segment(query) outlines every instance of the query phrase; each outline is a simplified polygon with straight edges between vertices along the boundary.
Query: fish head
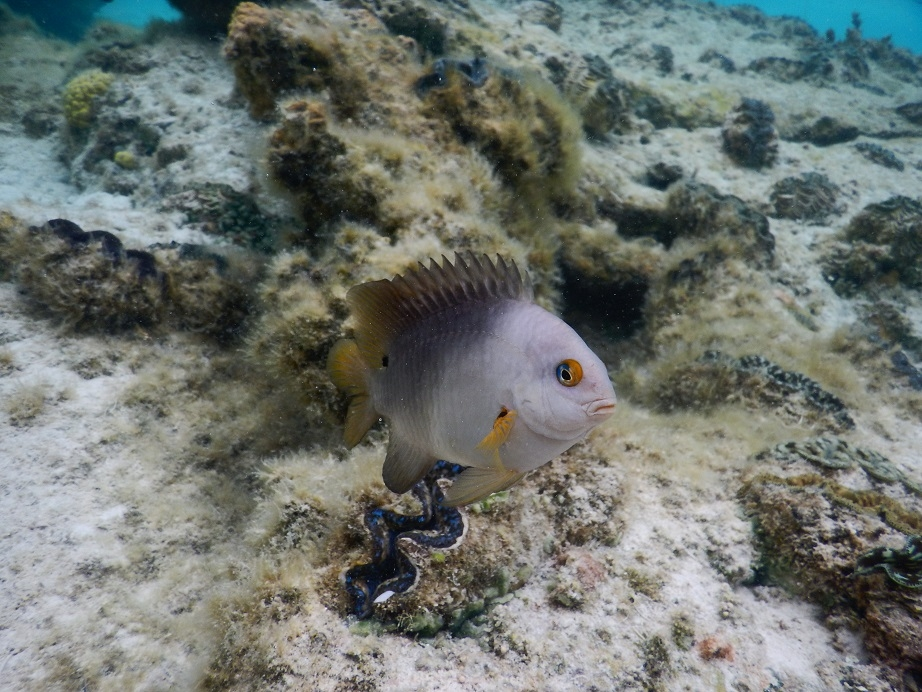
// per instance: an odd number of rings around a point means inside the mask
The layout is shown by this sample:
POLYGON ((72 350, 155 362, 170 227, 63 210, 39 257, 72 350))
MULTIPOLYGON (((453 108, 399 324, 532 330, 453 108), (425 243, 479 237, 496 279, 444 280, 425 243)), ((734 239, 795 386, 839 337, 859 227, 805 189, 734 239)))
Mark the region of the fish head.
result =
POLYGON ((551 439, 576 441, 613 414, 616 403, 616 395, 605 365, 572 328, 549 312, 531 322, 531 332, 524 345, 530 375, 519 380, 516 390, 516 406, 523 422, 536 433, 551 439))

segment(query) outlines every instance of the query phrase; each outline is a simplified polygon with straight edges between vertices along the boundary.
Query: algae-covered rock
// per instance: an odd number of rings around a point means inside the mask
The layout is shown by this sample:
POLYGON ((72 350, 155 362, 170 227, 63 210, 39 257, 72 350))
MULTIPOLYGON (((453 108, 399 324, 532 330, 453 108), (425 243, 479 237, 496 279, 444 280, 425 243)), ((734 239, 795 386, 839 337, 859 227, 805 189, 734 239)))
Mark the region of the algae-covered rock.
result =
POLYGON ((682 181, 670 187, 667 195, 665 215, 669 220, 669 236, 663 239, 668 242, 677 237, 724 237, 738 245, 739 257, 759 267, 770 265, 773 260, 775 243, 767 218, 735 196, 721 194, 712 186, 694 181, 682 181))
POLYGON ((919 236, 922 231, 922 203, 915 199, 903 196, 896 196, 882 202, 869 205, 856 215, 840 234, 838 242, 833 244, 825 259, 825 277, 837 292, 843 295, 852 295, 866 288, 877 289, 896 283, 915 289, 922 287, 922 243, 919 236))
POLYGON ((816 223, 823 223, 827 217, 839 211, 837 200, 841 190, 823 174, 810 171, 797 177, 792 176, 784 178, 773 185, 770 198, 774 211, 774 216, 816 223))
POLYGON ((313 13, 292 13, 264 8, 248 1, 236 6, 228 31, 225 54, 233 65, 238 88, 248 100, 253 117, 260 119, 267 118, 275 112, 277 98, 284 92, 299 89, 314 91, 329 90, 332 107, 342 116, 352 115, 362 98, 364 78, 352 69, 341 46, 337 32, 313 13))
POLYGON ((777 158, 778 136, 774 125, 775 115, 768 104, 753 98, 746 98, 728 114, 721 132, 724 151, 738 164, 755 169, 771 166, 777 158))
POLYGON ((897 562, 907 534, 916 536, 922 529, 922 513, 919 498, 886 485, 857 489, 846 484, 842 471, 827 471, 823 476, 811 470, 806 460, 794 456, 783 467, 773 466, 769 455, 751 472, 739 496, 753 519, 762 554, 760 581, 779 585, 821 606, 831 628, 846 627, 860 631, 874 661, 902 671, 922 671, 922 625, 916 615, 922 607, 922 591, 898 585, 883 570, 877 571, 867 567, 893 555, 897 562), (888 553, 877 549, 882 544, 892 546, 888 553))

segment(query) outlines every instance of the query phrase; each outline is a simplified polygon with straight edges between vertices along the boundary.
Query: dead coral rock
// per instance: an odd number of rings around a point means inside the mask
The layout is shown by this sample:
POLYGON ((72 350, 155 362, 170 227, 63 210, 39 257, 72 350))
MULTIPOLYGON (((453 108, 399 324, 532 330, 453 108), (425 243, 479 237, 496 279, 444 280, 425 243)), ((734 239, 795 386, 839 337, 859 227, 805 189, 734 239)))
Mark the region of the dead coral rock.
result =
POLYGON ((769 197, 774 209, 774 216, 784 218, 823 224, 827 217, 840 211, 837 201, 841 189, 829 180, 824 174, 813 172, 806 172, 797 177, 793 176, 782 179, 773 186, 769 197))
POLYGON ((341 117, 353 115, 363 97, 365 80, 351 68, 335 30, 311 13, 268 9, 249 2, 238 4, 231 20, 224 49, 225 55, 233 65, 238 88, 248 100, 253 118, 263 119, 273 115, 279 94, 293 90, 329 91, 332 106, 341 117))
POLYGON ((854 423, 844 403, 813 380, 800 373, 786 370, 760 356, 729 357, 717 352, 707 352, 701 358, 667 371, 655 391, 654 398, 656 405, 666 411, 679 409, 696 410, 730 402, 744 402, 753 407, 768 407, 792 422, 806 422, 822 429, 841 431, 854 428, 854 423))
POLYGON ((894 152, 878 144, 869 142, 861 142, 854 145, 857 150, 868 160, 884 167, 900 171, 905 170, 905 165, 903 161, 899 159, 894 152))
POLYGON ((803 127, 791 134, 791 139, 798 142, 806 141, 818 146, 823 147, 855 140, 861 133, 859 128, 830 116, 822 116, 810 125, 803 127))
POLYGON ((341 409, 342 400, 326 373, 326 358, 331 347, 341 335, 340 324, 345 315, 345 306, 335 309, 322 287, 328 278, 306 252, 280 253, 267 269, 265 278, 257 290, 262 312, 249 337, 249 350, 278 381, 288 383, 309 408, 311 416, 318 419, 330 418, 329 412, 341 409))
POLYGON ((771 166, 777 158, 778 136, 774 125, 775 117, 770 107, 765 103, 756 99, 744 98, 741 103, 728 114, 721 132, 724 151, 737 163, 746 167, 758 169, 771 166))
POLYGON ((180 330, 206 334, 220 340, 232 340, 240 335, 246 318, 252 310, 253 298, 250 287, 255 283, 256 266, 243 255, 219 254, 201 245, 172 243, 168 245, 152 246, 150 250, 158 265, 168 276, 166 295, 171 308, 169 322, 180 330))
POLYGON ((563 24, 564 12, 562 6, 556 2, 549 0, 535 0, 525 3, 518 8, 518 14, 523 21, 544 26, 558 34, 563 24))
POLYGON ((380 180, 371 174, 362 154, 353 143, 330 132, 325 111, 319 104, 300 101, 287 107, 282 123, 271 135, 268 162, 273 175, 288 189, 298 195, 301 215, 315 233, 326 224, 340 218, 369 222, 377 220, 379 203, 385 186, 377 184, 380 180))
POLYGON ((85 232, 75 223, 58 218, 38 227, 31 227, 17 276, 25 293, 44 310, 62 319, 76 330, 102 329, 111 330, 151 326, 161 321, 165 311, 165 278, 151 253, 135 250, 125 250, 117 237, 106 231, 85 232))
POLYGON ((903 104, 895 109, 897 114, 898 114, 910 122, 917 125, 922 125, 922 101, 903 104))
POLYGON ((869 205, 856 215, 840 235, 840 241, 834 243, 825 260, 824 276, 840 295, 853 295, 866 286, 879 287, 898 282, 910 288, 922 289, 922 202, 905 196, 895 196, 883 202, 869 205))
POLYGON ((392 33, 413 38, 420 46, 433 55, 440 55, 445 52, 448 30, 448 23, 445 18, 423 3, 416 0, 362 0, 360 4, 376 15, 392 33))
POLYGON ((854 574, 858 557, 881 543, 903 544, 902 535, 893 529, 888 518, 903 512, 908 530, 917 533, 922 525, 918 501, 904 498, 905 506, 877 491, 856 491, 816 474, 780 476, 767 473, 761 465, 759 471, 748 480, 740 494, 745 507, 754 519, 763 557, 761 571, 763 581, 777 583, 821 606, 828 615, 830 623, 843 622, 861 631, 874 661, 900 672, 922 667, 922 621, 918 617, 922 604, 922 592, 893 585, 881 574, 862 576, 854 574))
POLYGON ((275 231, 280 227, 280 219, 262 211, 253 196, 225 184, 207 182, 190 184, 184 189, 164 199, 161 208, 167 211, 179 211, 185 214, 187 223, 197 224, 206 233, 226 238, 238 245, 265 250, 273 248, 275 231))
POLYGON ((771 265, 774 257, 775 239, 769 229, 768 219, 735 196, 721 194, 712 186, 694 181, 681 181, 670 187, 667 197, 665 216, 669 221, 669 236, 660 239, 667 243, 676 237, 710 237, 719 236, 728 237, 738 244, 743 259, 760 267, 771 265))
POLYGON ((579 118, 561 98, 554 86, 534 76, 516 75, 500 70, 494 72, 482 87, 476 88, 455 76, 445 88, 429 90, 426 97, 427 114, 431 117, 446 120, 462 143, 470 143, 489 160, 504 183, 525 196, 524 203, 563 197, 571 193, 580 170, 579 142, 581 135, 579 118))

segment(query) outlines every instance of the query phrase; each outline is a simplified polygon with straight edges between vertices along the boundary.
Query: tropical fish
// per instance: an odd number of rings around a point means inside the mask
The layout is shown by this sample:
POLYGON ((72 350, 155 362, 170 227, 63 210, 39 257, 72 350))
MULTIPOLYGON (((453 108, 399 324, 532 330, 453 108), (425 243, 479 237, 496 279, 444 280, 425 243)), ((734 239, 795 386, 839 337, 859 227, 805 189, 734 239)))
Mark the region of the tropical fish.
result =
POLYGON ((333 382, 350 397, 343 438, 349 448, 357 445, 380 416, 389 423, 389 443, 383 469, 384 485, 397 494, 411 489, 440 458, 467 467, 446 493, 446 505, 455 506, 475 502, 516 483, 527 473, 560 455, 613 413, 617 399, 605 366, 569 325, 534 303, 531 281, 511 262, 457 253, 454 263, 443 256, 441 266, 433 259, 428 268, 423 264, 401 276, 357 285, 348 292, 347 301, 355 319, 354 339, 340 339, 330 352, 327 365, 333 382))

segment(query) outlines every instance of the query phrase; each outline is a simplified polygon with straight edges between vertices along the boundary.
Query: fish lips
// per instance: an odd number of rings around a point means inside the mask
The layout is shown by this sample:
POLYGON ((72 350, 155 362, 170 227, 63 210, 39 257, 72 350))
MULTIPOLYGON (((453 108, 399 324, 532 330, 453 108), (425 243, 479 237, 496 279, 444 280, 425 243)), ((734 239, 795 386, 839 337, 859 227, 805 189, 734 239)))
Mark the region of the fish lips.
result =
POLYGON ((585 404, 583 408, 587 415, 591 418, 600 421, 605 419, 612 415, 616 406, 616 401, 612 398, 600 398, 585 404))

